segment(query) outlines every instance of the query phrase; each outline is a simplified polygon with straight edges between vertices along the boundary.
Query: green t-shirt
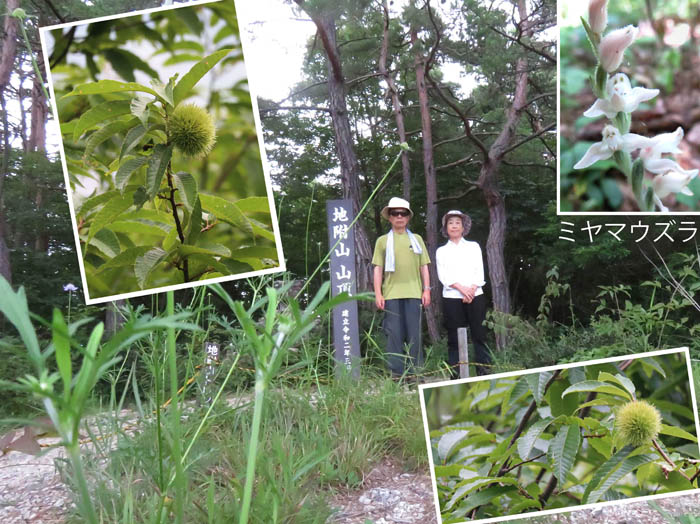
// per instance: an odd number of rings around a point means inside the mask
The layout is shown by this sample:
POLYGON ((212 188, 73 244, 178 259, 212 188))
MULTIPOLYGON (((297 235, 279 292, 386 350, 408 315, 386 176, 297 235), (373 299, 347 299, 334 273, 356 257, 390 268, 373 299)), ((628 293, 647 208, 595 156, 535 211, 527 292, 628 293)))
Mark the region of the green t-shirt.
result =
MULTIPOLYGON (((382 288, 382 293, 386 299, 416 298, 420 299, 422 295, 422 282, 419 268, 430 263, 429 255, 422 239, 419 235, 414 234, 422 250, 421 254, 414 253, 407 233, 400 234, 394 233, 395 272, 384 272, 382 288)), ((372 263, 377 266, 384 267, 388 234, 379 237, 376 241, 372 263)))

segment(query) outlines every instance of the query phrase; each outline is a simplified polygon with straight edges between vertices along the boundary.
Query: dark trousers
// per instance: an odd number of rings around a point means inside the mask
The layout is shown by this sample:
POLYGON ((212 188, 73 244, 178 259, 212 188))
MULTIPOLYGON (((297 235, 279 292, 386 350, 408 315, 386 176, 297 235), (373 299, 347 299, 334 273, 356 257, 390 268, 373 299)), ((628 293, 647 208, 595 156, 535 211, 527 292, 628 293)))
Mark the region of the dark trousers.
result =
POLYGON ((401 377, 408 369, 415 373, 415 369, 423 366, 423 360, 421 344, 421 299, 406 299, 391 299, 385 301, 385 313, 383 325, 387 338, 387 364, 393 375, 401 377))
MULTIPOLYGON (((458 339, 457 328, 469 326, 470 337, 474 345, 476 364, 489 364, 491 360, 485 341, 486 337, 486 329, 483 325, 486 309, 486 301, 483 294, 474 298, 471 303, 465 303, 460 299, 443 297, 443 308, 444 322, 448 335, 448 362, 451 367, 453 377, 459 377, 459 370, 457 366, 459 360, 458 339)), ((487 367, 476 365, 477 374, 482 375, 487 373, 487 367)))

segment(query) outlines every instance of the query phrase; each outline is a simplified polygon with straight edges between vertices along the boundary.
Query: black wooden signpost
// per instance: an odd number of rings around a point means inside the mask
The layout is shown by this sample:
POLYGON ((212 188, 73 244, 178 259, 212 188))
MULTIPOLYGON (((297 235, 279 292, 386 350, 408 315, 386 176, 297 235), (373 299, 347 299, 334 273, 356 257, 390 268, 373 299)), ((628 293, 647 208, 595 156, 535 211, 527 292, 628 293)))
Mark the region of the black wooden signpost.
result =
MULTIPOLYGON (((353 229, 347 228, 354 219, 351 200, 329 200, 326 205, 330 247, 336 246, 331 252, 330 265, 332 297, 342 292, 348 292, 351 296, 356 293, 355 249, 353 229)), ((357 302, 350 301, 333 308, 333 335, 337 373, 344 372, 350 372, 355 377, 359 376, 360 349, 359 344, 358 317, 357 302)))

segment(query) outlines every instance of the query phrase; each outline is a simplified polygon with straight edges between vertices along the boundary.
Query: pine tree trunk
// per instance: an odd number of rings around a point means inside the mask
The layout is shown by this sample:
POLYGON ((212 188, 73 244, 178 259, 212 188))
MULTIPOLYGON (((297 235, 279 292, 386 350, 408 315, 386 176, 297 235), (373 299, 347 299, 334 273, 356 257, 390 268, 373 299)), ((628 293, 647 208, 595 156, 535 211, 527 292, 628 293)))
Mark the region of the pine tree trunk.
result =
MULTIPOLYGON (((360 173, 359 164, 354 149, 346 102, 346 87, 342 71, 341 60, 336 41, 336 30, 334 14, 330 12, 307 12, 315 23, 327 57, 329 108, 333 125, 336 148, 340 162, 343 197, 352 201, 354 215, 359 213, 362 202, 359 177, 360 173)), ((364 225, 359 220, 354 227, 356 250, 357 291, 365 291, 371 289, 371 268, 372 249, 364 225)), ((306 3, 302 0, 294 0, 302 9, 306 10, 306 3)))
MULTIPOLYGON (((407 142, 402 106, 398 95, 398 91, 392 75, 388 72, 386 64, 387 60, 389 41, 389 14, 387 4, 387 0, 383 0, 382 5, 384 16, 383 38, 378 67, 380 73, 388 84, 388 92, 391 98, 397 129, 399 139, 399 143, 407 142)), ((409 156, 407 151, 403 151, 401 155, 402 168, 403 196, 405 200, 410 201, 411 183, 411 177, 409 156)))
POLYGON ((435 256, 438 242, 437 187, 433 153, 432 131, 425 74, 426 62, 424 57, 415 43, 417 35, 415 29, 411 30, 411 40, 415 48, 415 63, 416 81, 419 99, 422 129, 423 159, 426 187, 426 241, 431 261, 430 267, 430 279, 432 287, 431 294, 431 305, 426 310, 427 325, 431 341, 435 343, 439 340, 438 305, 438 299, 437 272, 435 262, 435 256))
MULTIPOLYGON (((12 274, 8 248, 6 240, 7 236, 7 226, 4 220, 4 200, 3 185, 9 169, 10 152, 9 135, 10 131, 7 117, 5 93, 6 88, 9 84, 11 75, 14 69, 17 47, 18 22, 14 17, 5 15, 4 20, 4 35, 0 55, 0 98, 2 114, 3 132, 3 149, 2 162, 0 168, 0 274, 10 283, 12 279, 12 274)), ((19 0, 6 0, 5 7, 5 13, 12 13, 19 5, 19 0)))
MULTIPOLYGON (((523 56, 516 61, 516 82, 513 101, 506 114, 506 121, 502 130, 488 151, 488 157, 482 166, 477 184, 483 191, 489 211, 490 223, 486 250, 494 309, 505 314, 511 313, 511 298, 505 266, 505 235, 507 226, 505 204, 499 189, 498 174, 505 152, 513 139, 522 113, 527 103, 528 70, 527 57, 523 56)), ((527 14, 525 0, 519 0, 518 7, 524 36, 531 36, 531 31, 528 27, 527 14)), ((499 349, 505 346, 507 342, 505 335, 497 335, 496 340, 499 349)))

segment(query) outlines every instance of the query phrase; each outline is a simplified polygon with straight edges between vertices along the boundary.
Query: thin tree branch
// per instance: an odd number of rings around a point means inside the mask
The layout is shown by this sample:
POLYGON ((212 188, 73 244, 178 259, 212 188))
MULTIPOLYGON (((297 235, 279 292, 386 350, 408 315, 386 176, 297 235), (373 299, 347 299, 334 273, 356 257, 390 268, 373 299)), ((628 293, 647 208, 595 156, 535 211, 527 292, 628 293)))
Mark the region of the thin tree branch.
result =
MULTIPOLYGON (((520 34, 517 39, 501 31, 492 25, 488 27, 502 36, 535 53, 544 58, 555 66, 557 62, 556 57, 553 57, 547 53, 534 47, 524 43, 520 39, 520 34)), ((556 44, 552 43, 548 43, 545 47, 549 47, 556 44)))
POLYGON ((691 477, 690 477, 684 472, 679 468, 677 466, 674 462, 662 449, 658 443, 656 439, 652 439, 652 445, 666 462, 676 471, 687 480, 692 483, 691 477))
POLYGON ((330 112, 329 108, 317 106, 303 105, 299 106, 278 106, 260 109, 261 117, 263 113, 271 113, 280 110, 308 110, 317 111, 330 112))
POLYGON ((473 182, 466 182, 472 186, 465 191, 455 196, 445 197, 437 199, 436 202, 437 203, 455 200, 458 200, 466 196, 472 192, 478 189, 478 186, 473 182))
POLYGON ((460 165, 467 163, 467 165, 480 163, 480 161, 472 161, 472 158, 477 154, 476 152, 469 156, 453 162, 435 167, 436 171, 441 170, 460 165))
POLYGON ((533 139, 538 137, 548 131, 556 127, 556 122, 553 122, 536 133, 532 134, 511 146, 507 148, 503 151, 502 156, 517 148, 529 141, 533 139))

